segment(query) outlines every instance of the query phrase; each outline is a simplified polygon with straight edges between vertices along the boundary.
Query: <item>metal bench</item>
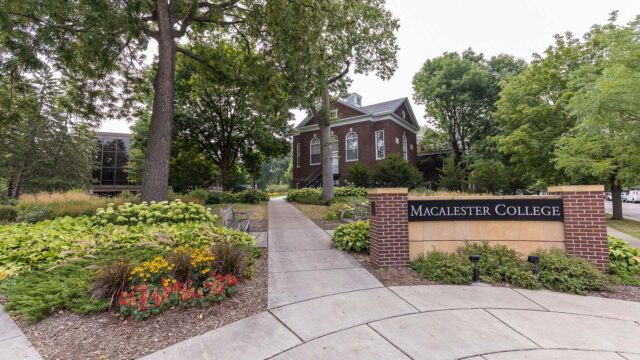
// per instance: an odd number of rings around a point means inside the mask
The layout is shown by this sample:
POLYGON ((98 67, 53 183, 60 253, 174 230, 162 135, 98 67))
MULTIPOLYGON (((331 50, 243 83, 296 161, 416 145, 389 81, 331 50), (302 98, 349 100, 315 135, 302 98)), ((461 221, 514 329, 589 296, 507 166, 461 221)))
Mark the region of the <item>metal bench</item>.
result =
POLYGON ((369 209, 367 205, 360 203, 353 203, 353 209, 343 209, 339 210, 340 218, 341 221, 349 223, 357 221, 364 221, 368 219, 369 212, 368 214, 369 209))
POLYGON ((233 207, 229 206, 230 207, 220 209, 221 214, 221 218, 224 226, 231 229, 235 230, 239 230, 245 232, 250 232, 250 218, 251 212, 237 212, 233 210, 233 207), (243 218, 236 218, 237 214, 244 216, 243 218))

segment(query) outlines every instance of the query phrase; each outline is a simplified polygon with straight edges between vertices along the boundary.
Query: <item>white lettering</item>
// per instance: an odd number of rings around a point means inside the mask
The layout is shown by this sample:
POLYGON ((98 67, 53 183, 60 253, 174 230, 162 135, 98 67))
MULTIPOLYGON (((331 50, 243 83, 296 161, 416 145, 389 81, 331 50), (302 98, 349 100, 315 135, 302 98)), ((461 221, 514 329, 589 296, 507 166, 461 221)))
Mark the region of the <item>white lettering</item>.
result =
POLYGON ((497 206, 496 204, 495 210, 496 214, 500 216, 504 216, 505 215, 504 208, 507 206, 504 204, 498 204, 497 206))

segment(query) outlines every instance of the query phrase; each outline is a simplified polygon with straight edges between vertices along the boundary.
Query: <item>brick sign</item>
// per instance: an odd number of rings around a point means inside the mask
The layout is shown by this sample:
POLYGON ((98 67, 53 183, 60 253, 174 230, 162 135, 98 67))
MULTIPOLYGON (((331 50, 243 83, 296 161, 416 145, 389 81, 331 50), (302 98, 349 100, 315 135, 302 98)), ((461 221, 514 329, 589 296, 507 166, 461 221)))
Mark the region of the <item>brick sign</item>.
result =
POLYGON ((416 221, 459 220, 526 220, 563 221, 563 206, 562 199, 532 198, 530 199, 472 199, 466 200, 462 199, 450 200, 408 200, 408 221, 416 221))

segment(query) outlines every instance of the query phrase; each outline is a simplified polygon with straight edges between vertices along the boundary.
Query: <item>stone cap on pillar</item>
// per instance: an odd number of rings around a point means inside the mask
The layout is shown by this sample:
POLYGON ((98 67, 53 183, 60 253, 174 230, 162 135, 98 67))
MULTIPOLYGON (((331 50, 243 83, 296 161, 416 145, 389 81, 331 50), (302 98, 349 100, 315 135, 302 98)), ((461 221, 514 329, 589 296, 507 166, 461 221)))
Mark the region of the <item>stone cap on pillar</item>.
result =
POLYGON ((368 189, 368 195, 383 194, 408 194, 408 188, 372 188, 368 189))
POLYGON ((576 192, 604 192, 604 185, 564 185, 560 186, 554 186, 548 187, 547 191, 550 193, 576 192))

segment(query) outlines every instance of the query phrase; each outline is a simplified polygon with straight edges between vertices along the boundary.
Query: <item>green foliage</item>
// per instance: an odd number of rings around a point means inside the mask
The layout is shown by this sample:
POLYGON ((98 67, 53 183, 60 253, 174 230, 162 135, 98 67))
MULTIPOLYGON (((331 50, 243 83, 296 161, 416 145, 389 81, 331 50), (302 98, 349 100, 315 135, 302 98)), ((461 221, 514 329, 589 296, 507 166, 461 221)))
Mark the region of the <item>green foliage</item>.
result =
POLYGON ((108 302, 104 300, 93 300, 88 289, 92 278, 92 272, 85 267, 90 264, 86 259, 50 269, 41 269, 24 273, 7 279, 0 284, 0 290, 8 300, 4 308, 10 312, 24 315, 28 321, 36 321, 60 310, 67 309, 80 314, 105 311, 108 307, 108 302))
POLYGON ((420 144, 420 149, 425 152, 439 152, 448 150, 450 148, 448 140, 448 136, 446 132, 427 126, 422 128, 422 138, 420 144))
POLYGON ((332 243, 339 250, 361 252, 368 252, 370 247, 369 229, 369 225, 368 221, 356 221, 351 223, 340 225, 335 231, 332 238, 332 243))
POLYGON ((480 255, 479 265, 481 280, 490 283, 508 283, 514 286, 534 289, 543 288, 557 291, 581 294, 585 294, 590 291, 608 290, 611 284, 606 276, 600 273, 592 263, 581 258, 567 256, 565 252, 559 249, 545 250, 537 250, 534 254, 539 256, 539 274, 537 278, 532 272, 532 265, 528 263, 515 251, 501 245, 491 247, 487 243, 479 244, 468 244, 457 249, 456 253, 446 253, 436 250, 430 251, 419 257, 411 263, 412 269, 418 271, 422 277, 439 283, 458 284, 470 283, 472 279, 472 265, 468 255, 475 254, 480 255))
POLYGON ((197 188, 188 193, 188 196, 191 197, 200 199, 203 203, 207 203, 209 197, 209 193, 210 192, 205 189, 197 188))
POLYGON ((493 159, 486 159, 482 158, 475 161, 471 164, 471 173, 469 178, 469 182, 472 186, 475 192, 484 193, 492 193, 492 194, 509 192, 510 188, 510 175, 505 165, 500 161, 493 159))
POLYGON ((368 191, 365 187, 349 186, 344 186, 342 187, 336 187, 334 190, 335 197, 365 197, 368 195, 368 191))
POLYGON ((609 237, 609 248, 610 270, 611 274, 623 283, 638 286, 640 286, 640 250, 631 246, 624 241, 613 237, 609 237))
POLYGON ((433 250, 422 254, 410 264, 411 268, 416 271, 424 278, 438 283, 453 284, 470 284, 472 280, 472 267, 470 261, 455 253, 448 253, 437 250, 433 250))
POLYGON ((447 189, 449 191, 461 191, 464 186, 465 182, 465 170, 458 165, 456 165, 455 159, 456 158, 452 155, 445 158, 442 170, 440 172, 440 176, 438 181, 440 187, 447 189))
POLYGON ((540 257, 539 266, 540 269, 539 280, 542 287, 547 289, 584 295, 589 291, 609 290, 610 284, 606 276, 600 273, 592 263, 585 259, 567 256, 564 251, 557 249, 550 250, 539 250, 534 253, 540 257))
POLYGON ((0 205, 0 223, 5 222, 12 222, 16 220, 18 212, 15 206, 4 205, 0 205))
POLYGON ((171 202, 163 201, 158 203, 152 202, 148 204, 145 202, 138 204, 125 203, 114 208, 113 203, 105 209, 100 208, 96 211, 96 215, 91 220, 100 224, 134 225, 166 223, 179 223, 195 221, 206 222, 213 222, 217 218, 209 212, 204 206, 192 203, 184 203, 179 200, 175 200, 171 202))
POLYGON ((24 209, 20 210, 16 218, 16 221, 20 222, 35 223, 49 219, 54 218, 53 210, 50 206, 44 205, 33 205, 22 208, 24 209))
POLYGON ((330 210, 325 214, 324 219, 328 221, 335 221, 339 220, 339 215, 338 211, 334 211, 330 210))
POLYGON ((356 163, 351 165, 347 168, 347 173, 345 179, 349 184, 353 184, 354 186, 361 187, 365 188, 369 186, 371 182, 371 176, 368 167, 360 163, 356 163))
POLYGON ((372 182, 375 186, 384 187, 407 187, 411 189, 416 187, 423 182, 422 174, 413 166, 396 154, 389 154, 385 159, 378 162, 372 173, 372 182))
POLYGON ((287 201, 294 202, 310 204, 326 204, 327 202, 323 199, 322 194, 322 188, 304 188, 302 189, 295 189, 288 192, 286 198, 287 201))
POLYGON ((256 204, 262 201, 268 201, 269 197, 268 193, 261 191, 248 189, 240 192, 232 193, 234 192, 208 192, 206 200, 206 204, 217 204, 240 203, 245 203, 256 204))

